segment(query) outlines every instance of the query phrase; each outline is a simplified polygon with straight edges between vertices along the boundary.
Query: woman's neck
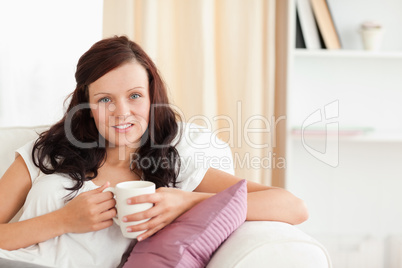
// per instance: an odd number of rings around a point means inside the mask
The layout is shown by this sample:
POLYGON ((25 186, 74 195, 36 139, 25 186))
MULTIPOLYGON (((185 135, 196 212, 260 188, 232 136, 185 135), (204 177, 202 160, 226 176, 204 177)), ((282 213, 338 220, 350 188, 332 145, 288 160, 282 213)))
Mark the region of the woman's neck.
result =
POLYGON ((135 150, 131 148, 124 146, 119 146, 115 147, 108 147, 106 150, 107 155, 106 160, 107 164, 111 166, 120 167, 129 167, 131 162, 131 158, 132 152, 133 154, 135 150))

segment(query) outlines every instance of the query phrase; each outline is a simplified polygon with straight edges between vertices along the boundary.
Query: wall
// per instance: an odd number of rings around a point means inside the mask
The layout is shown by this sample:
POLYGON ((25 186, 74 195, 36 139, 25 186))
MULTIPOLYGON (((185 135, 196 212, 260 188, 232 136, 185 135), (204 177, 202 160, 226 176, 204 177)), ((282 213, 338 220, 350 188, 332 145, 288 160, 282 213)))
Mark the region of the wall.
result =
POLYGON ((53 123, 61 118, 63 110, 63 101, 75 87, 75 81, 74 77, 75 67, 79 57, 95 42, 102 38, 102 22, 103 2, 96 0, 87 0, 83 1, 77 0, 60 1, 48 0, 15 0, 11 1, 0 1, 0 127, 21 125, 28 126, 53 123))

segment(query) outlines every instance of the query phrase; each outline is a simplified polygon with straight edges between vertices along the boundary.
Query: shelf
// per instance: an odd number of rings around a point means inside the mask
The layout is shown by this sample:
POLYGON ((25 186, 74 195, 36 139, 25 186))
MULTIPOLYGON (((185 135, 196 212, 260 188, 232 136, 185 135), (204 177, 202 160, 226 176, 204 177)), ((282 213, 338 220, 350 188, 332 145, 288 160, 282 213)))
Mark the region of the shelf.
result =
POLYGON ((311 57, 334 58, 344 58, 359 59, 357 58, 366 59, 402 59, 402 51, 376 51, 354 50, 332 50, 320 49, 316 50, 300 49, 296 49, 293 51, 293 55, 298 58, 307 57, 311 57))
MULTIPOLYGON (((337 136, 340 141, 363 142, 402 143, 402 130, 370 130, 360 129, 350 130, 348 129, 344 130, 340 129, 339 132, 332 131, 328 131, 322 130, 306 130, 304 133, 304 137, 308 139, 315 139, 319 140, 326 139, 333 139, 335 140, 337 136)), ((301 139, 301 131, 296 129, 292 129, 290 133, 293 140, 301 139)))
POLYGON ((377 130, 372 132, 357 136, 351 137, 349 139, 345 139, 348 140, 358 142, 377 142, 396 143, 401 143, 402 141, 402 131, 393 130, 387 131, 379 131, 377 130))

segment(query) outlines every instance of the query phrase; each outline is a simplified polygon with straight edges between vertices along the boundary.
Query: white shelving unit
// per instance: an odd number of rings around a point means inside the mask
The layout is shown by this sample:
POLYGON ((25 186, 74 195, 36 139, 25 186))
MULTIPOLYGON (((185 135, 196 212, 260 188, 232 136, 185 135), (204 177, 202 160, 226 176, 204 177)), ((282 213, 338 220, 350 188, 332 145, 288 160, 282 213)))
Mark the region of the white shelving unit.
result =
POLYGON ((317 50, 297 49, 293 49, 293 57, 300 58, 304 57, 308 58, 313 57, 318 57, 323 59, 328 58, 335 58, 356 59, 360 58, 363 59, 384 59, 382 60, 388 59, 398 61, 402 59, 402 51, 375 51, 353 50, 329 50, 321 49, 317 50))
MULTIPOLYGON (((402 143, 402 131, 377 131, 373 130, 371 131, 367 131, 367 133, 345 134, 340 133, 338 137, 341 142, 367 143, 402 143)), ((331 140, 331 135, 327 136, 320 134, 312 134, 306 133, 307 139, 314 140, 318 142, 327 139, 331 140)), ((301 139, 301 133, 295 133, 293 130, 290 134, 291 140, 296 141, 301 139)), ((326 130, 322 130, 323 132, 326 130)))
MULTIPOLYGON (((402 161, 402 41, 399 31, 391 32, 402 25, 402 17, 398 15, 402 9, 402 1, 390 0, 374 0, 369 2, 362 0, 328 0, 344 48, 340 50, 324 50, 290 49, 288 65, 287 116, 288 139, 286 187, 306 201, 310 214, 310 219, 299 227, 321 240, 331 251, 335 268, 354 267, 402 267, 402 262, 395 266, 397 262, 387 257, 389 238, 402 235, 402 198, 400 194, 402 187, 402 173, 400 169, 402 161), (364 51, 357 30, 360 23, 368 19, 383 20, 387 27, 384 49, 378 52, 364 51), (363 259, 370 260, 370 265, 362 263, 363 259), (364 243, 372 245, 369 250, 364 243)), ((291 45, 295 44, 295 0, 289 0, 289 29, 291 45)))

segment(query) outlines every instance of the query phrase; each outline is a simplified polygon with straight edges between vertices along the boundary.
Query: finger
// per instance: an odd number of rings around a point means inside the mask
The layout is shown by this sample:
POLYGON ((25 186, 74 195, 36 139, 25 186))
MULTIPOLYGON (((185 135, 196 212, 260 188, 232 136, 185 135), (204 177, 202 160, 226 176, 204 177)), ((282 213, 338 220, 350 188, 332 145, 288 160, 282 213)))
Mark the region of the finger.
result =
POLYGON ((156 226, 163 225, 163 226, 167 225, 162 216, 157 216, 143 223, 138 224, 129 226, 127 227, 129 228, 131 232, 136 232, 146 230, 150 230, 156 227, 156 226))
POLYGON ((116 204, 116 203, 115 199, 110 199, 108 200, 107 200, 98 204, 98 208, 100 213, 107 211, 111 209, 115 208, 116 204))
POLYGON ((102 192, 107 188, 110 186, 110 182, 108 180, 106 183, 99 187, 100 188, 94 189, 98 192, 102 192))
POLYGON ((96 231, 104 229, 112 226, 113 224, 113 220, 109 219, 108 220, 102 221, 98 223, 94 226, 94 231, 96 231))
POLYGON ((112 200, 114 200, 113 195, 111 192, 94 192, 88 196, 87 197, 88 202, 92 203, 93 204, 100 204, 107 201, 112 200))
POLYGON ((83 193, 81 194, 89 195, 93 194, 102 193, 104 190, 110 186, 110 182, 108 180, 106 183, 99 187, 83 193))
POLYGON ((144 211, 143 211, 128 215, 123 215, 125 219, 125 221, 129 222, 134 221, 138 221, 146 219, 153 218, 161 214, 162 214, 163 210, 158 206, 155 206, 151 208, 144 211))
POLYGON ((142 241, 148 238, 159 231, 164 227, 166 226, 161 224, 156 227, 152 229, 148 230, 142 234, 137 237, 138 242, 139 241, 142 241))
POLYGON ((115 208, 111 208, 113 209, 110 209, 101 213, 99 216, 99 221, 101 222, 110 220, 114 218, 117 214, 117 212, 115 208))
POLYGON ((149 203, 157 203, 161 201, 161 195, 157 193, 152 193, 154 194, 148 194, 136 196, 132 197, 127 199, 127 203, 130 204, 149 203))

